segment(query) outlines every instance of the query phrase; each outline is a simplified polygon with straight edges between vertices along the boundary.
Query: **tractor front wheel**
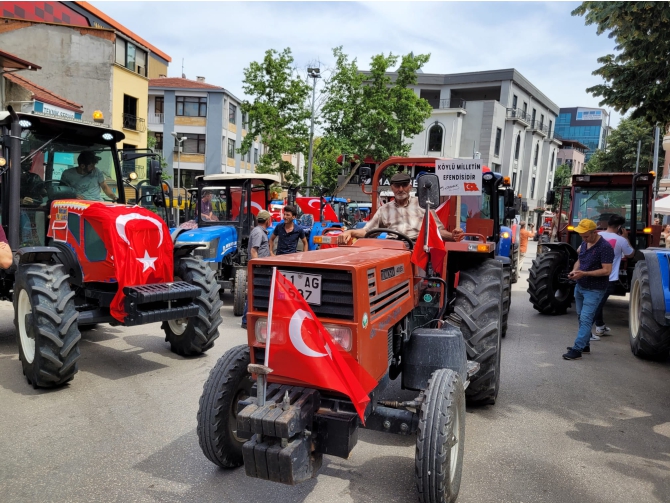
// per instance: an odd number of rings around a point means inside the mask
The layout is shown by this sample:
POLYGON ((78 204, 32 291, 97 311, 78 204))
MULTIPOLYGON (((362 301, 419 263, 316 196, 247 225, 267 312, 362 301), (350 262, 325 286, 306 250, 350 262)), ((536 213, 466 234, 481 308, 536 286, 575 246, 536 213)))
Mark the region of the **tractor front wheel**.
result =
POLYGON ((530 300, 534 309, 543 314, 553 314, 560 315, 565 314, 572 303, 574 296, 572 284, 560 281, 560 277, 568 266, 567 258, 562 252, 545 252, 535 259, 529 272, 528 287, 527 291, 530 295, 530 300))
POLYGON ((519 259, 519 252, 518 248, 512 247, 511 254, 511 271, 510 269, 511 276, 510 280, 512 284, 518 283, 519 267, 518 261, 519 259))
POLYGON ((77 361, 80 356, 78 344, 81 338, 77 324, 78 314, 75 307, 74 295, 68 282, 69 276, 62 265, 32 264, 21 266, 17 274, 14 295, 15 326, 17 333, 19 352, 24 374, 31 385, 35 388, 42 387, 47 388, 59 386, 71 380, 78 370, 77 361))
POLYGON ((630 295, 629 314, 629 330, 631 350, 635 356, 652 360, 666 360, 670 352, 670 326, 659 325, 653 315, 648 267, 645 261, 641 261, 636 264, 633 275, 630 295))
POLYGON ((236 435, 237 413, 237 405, 239 401, 249 397, 253 383, 247 368, 250 362, 249 348, 245 345, 240 345, 232 348, 223 355, 212 369, 206 382, 199 403, 199 409, 197 415, 197 432, 201 449, 207 458, 218 466, 225 468, 234 468, 243 465, 242 446, 246 440, 236 435))
POLYGON ((465 399, 462 379, 451 369, 439 369, 432 374, 420 412, 415 457, 415 479, 420 501, 424 503, 452 503, 456 501, 459 492, 462 474, 465 433, 465 399))
POLYGON ((502 302, 503 304, 501 337, 505 337, 507 332, 508 324, 508 319, 511 303, 511 268, 507 267, 503 267, 503 291, 502 302))
POLYGON ((247 268, 237 268, 235 271, 235 277, 233 293, 234 299, 233 312, 234 316, 243 316, 244 306, 247 299, 247 268))
POLYGON ((501 301, 503 293, 503 268, 499 261, 488 259, 481 263, 460 271, 453 311, 462 319, 461 329, 466 345, 468 359, 477 361, 480 365, 480 370, 473 377, 466 391, 467 400, 473 404, 494 404, 498 393, 500 378, 500 367, 503 308, 501 301))
POLYGON ((184 257, 179 260, 175 276, 175 280, 185 281, 200 288, 201 292, 194 300, 199 309, 198 315, 190 318, 171 320, 163 322, 162 327, 166 335, 166 341, 170 343, 172 352, 184 356, 198 355, 210 349, 219 335, 219 326, 222 322, 220 311, 222 304, 219 294, 220 287, 216 280, 214 271, 202 260, 192 257, 184 257))

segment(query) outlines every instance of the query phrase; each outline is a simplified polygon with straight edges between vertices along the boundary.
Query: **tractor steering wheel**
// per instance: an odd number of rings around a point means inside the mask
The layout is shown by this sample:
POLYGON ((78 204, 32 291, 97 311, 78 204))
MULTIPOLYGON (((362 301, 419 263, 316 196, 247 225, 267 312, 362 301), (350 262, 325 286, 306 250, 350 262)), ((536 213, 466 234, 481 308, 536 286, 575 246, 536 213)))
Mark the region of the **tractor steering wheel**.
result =
POLYGON ((375 228, 370 230, 365 234, 364 238, 367 238, 375 236, 379 234, 384 233, 392 234, 401 240, 405 242, 408 246, 410 251, 413 249, 414 243, 408 236, 404 234, 394 230, 383 228, 375 228))

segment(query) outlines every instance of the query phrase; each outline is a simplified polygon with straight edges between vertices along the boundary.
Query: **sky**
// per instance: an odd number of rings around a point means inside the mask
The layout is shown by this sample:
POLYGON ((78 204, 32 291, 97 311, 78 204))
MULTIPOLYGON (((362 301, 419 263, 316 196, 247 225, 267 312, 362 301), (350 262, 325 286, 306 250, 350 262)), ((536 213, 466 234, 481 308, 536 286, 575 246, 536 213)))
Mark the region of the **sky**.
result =
MULTIPOLYGON (((454 73, 515 68, 559 107, 598 107, 599 99, 586 92, 587 88, 603 81, 591 73, 598 67, 597 58, 614 51, 614 41, 605 35, 597 36, 595 26, 585 26, 583 17, 574 17, 570 14, 579 2, 276 2, 96 2, 92 4, 172 57, 167 76, 178 77, 182 72, 182 58, 186 77, 205 76, 206 82, 224 87, 240 99, 247 97, 243 91, 243 70, 253 61, 261 61, 267 49, 291 49, 296 67, 303 70, 317 62, 323 71, 335 64, 331 49, 341 45, 351 59, 357 58, 359 69, 368 69, 371 56, 381 53, 406 54, 430 54, 430 60, 422 70, 426 73, 454 73)), ((620 115, 614 112, 611 125, 616 126, 620 115)))

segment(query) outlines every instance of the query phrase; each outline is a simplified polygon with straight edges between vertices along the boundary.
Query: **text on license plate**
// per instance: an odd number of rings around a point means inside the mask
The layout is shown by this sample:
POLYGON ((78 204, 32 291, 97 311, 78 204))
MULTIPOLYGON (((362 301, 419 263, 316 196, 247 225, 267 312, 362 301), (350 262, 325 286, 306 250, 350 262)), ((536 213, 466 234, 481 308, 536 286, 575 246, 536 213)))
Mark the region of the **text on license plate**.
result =
POLYGON ((300 273, 289 271, 278 271, 293 284, 306 301, 308 304, 321 305, 321 291, 322 277, 321 275, 300 273))

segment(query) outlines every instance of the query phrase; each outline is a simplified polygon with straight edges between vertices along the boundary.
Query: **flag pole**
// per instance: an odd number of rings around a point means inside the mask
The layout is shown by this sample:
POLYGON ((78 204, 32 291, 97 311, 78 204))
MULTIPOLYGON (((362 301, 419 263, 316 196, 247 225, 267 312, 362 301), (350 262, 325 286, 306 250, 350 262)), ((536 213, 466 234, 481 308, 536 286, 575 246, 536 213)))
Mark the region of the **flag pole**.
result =
POLYGON ((276 276, 277 268, 273 266, 272 271, 272 275, 270 291, 270 296, 268 310, 268 318, 266 339, 265 352, 264 363, 266 367, 269 367, 270 343, 271 343, 272 323, 273 310, 276 276))

